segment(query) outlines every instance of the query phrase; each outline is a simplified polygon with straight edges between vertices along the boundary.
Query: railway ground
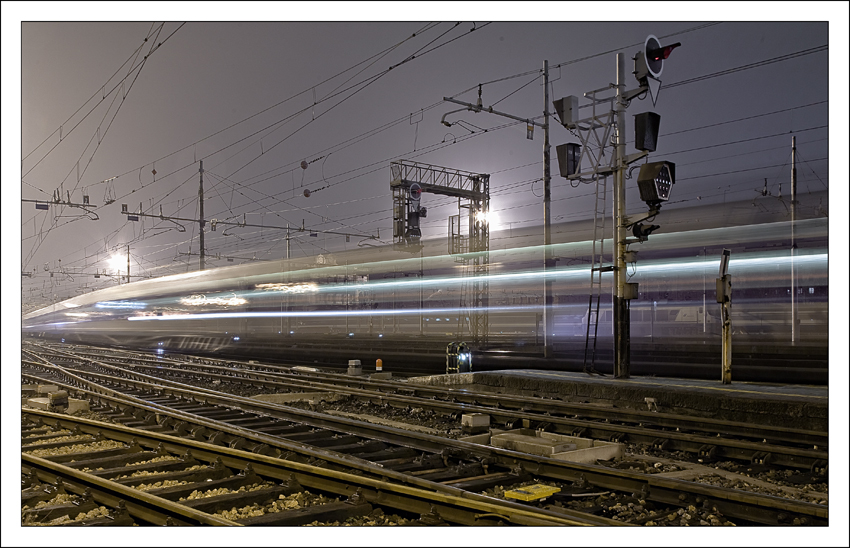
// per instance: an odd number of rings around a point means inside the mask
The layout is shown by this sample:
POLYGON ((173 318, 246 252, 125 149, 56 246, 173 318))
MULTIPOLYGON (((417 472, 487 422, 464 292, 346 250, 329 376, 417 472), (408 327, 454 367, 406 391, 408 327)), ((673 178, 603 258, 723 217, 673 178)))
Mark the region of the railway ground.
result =
MULTIPOLYGON (((592 377, 582 374, 554 375, 550 372, 514 372, 518 378, 493 382, 491 372, 423 378, 409 378, 393 377, 392 383, 404 387, 394 396, 386 385, 369 387, 358 383, 369 380, 370 374, 349 376, 319 371, 301 373, 305 368, 292 368, 255 364, 238 364, 205 360, 200 364, 194 359, 184 371, 179 363, 164 369, 156 368, 154 375, 176 376, 178 382, 201 387, 207 391, 177 402, 177 406, 192 412, 200 405, 205 408, 211 403, 211 391, 232 392, 250 398, 260 393, 284 397, 288 402, 275 405, 304 409, 311 413, 334 415, 348 419, 427 433, 444 439, 446 444, 469 435, 460 428, 457 412, 446 412, 453 398, 429 396, 437 385, 451 383, 452 394, 459 395, 475 390, 505 395, 499 402, 509 404, 509 395, 518 395, 530 399, 518 409, 532 420, 531 429, 546 430, 544 417, 532 418, 532 413, 545 414, 538 409, 527 406, 534 400, 555 402, 552 398, 605 409, 630 408, 641 410, 643 415, 673 413, 687 414, 676 403, 688 398, 689 394, 701 390, 706 392, 701 397, 752 399, 755 393, 773 406, 780 406, 782 399, 798 398, 802 402, 826 400, 826 388, 812 387, 763 386, 761 391, 749 383, 738 383, 728 388, 717 383, 635 377, 627 381, 616 381, 608 377, 592 377), (332 393, 333 397, 319 397, 319 393, 303 387, 307 383, 316 383, 332 393), (674 394, 669 399, 647 400, 646 390, 654 390, 661 394, 674 394), (628 383, 631 392, 627 397, 616 395, 628 383), (350 385, 333 385, 329 383, 347 379, 355 383, 350 385), (426 400, 437 400, 437 411, 430 409, 426 400), (640 385, 645 392, 640 393, 631 385, 640 385), (352 394, 343 394, 350 389, 343 386, 352 386, 352 394), (303 397, 296 397, 303 390, 303 397)), ((714 459, 709 464, 685 455, 677 455, 629 443, 626 455, 609 461, 599 460, 594 464, 612 471, 607 472, 585 469, 587 474, 610 474, 615 469, 624 471, 628 475, 637 474, 705 484, 708 489, 719 488, 753 492, 775 497, 801 501, 824 509, 828 507, 827 476, 785 471, 758 464, 744 464, 714 459), (805 482, 820 483, 811 486, 805 482)), ((705 505, 705 497, 697 496, 694 504, 658 508, 663 497, 654 496, 655 504, 647 504, 650 498, 632 489, 616 495, 605 493, 611 488, 585 487, 581 478, 558 478, 548 480, 570 497, 561 501, 555 496, 545 508, 587 512, 594 515, 637 525, 732 525, 737 519, 730 521, 709 504, 705 505), (580 489, 578 496, 570 491, 580 489)), ((111 358, 104 355, 96 359, 103 364, 104 360, 123 365, 103 370, 99 376, 106 380, 102 373, 113 372, 128 368, 131 377, 140 377, 142 371, 153 372, 145 363, 145 358, 126 355, 111 358)), ((495 418, 508 412, 503 406, 482 401, 464 405, 480 409, 493 404, 492 413, 495 418)), ((145 396, 137 390, 147 390, 142 383, 131 392, 151 402, 165 403, 161 396, 145 396)), ((137 418, 139 413, 115 410, 106 414, 121 414, 123 422, 137 418)), ((211 430, 195 440, 208 439, 212 443, 222 437, 211 430)), ((485 495, 501 499, 505 493, 497 485, 485 495)), ((246 421, 266 420, 261 417, 244 417, 234 421, 247 426, 246 421)), ((609 429, 606 419, 602 424, 588 427, 588 431, 609 429)), ((525 488, 518 475, 511 483, 512 488, 525 488)), ((788 525, 806 525, 805 518, 794 524, 794 518, 789 512, 788 525)), ((554 429, 557 421, 571 421, 569 412, 564 418, 550 418, 554 429)), ((474 478, 461 478, 452 482, 478 480, 474 478)), ((99 377, 82 369, 78 372, 90 376, 99 377)), ((381 520, 372 520, 374 525, 385 525, 381 520)), ((513 425, 507 429, 522 429, 522 425, 513 425)), ((352 436, 347 434, 339 438, 343 441, 352 436)), ((696 410, 710 415, 711 410, 696 410)), ((51 359, 59 359, 62 353, 54 355, 51 359)), ((106 418, 92 416, 96 421, 106 418)), ((596 480, 590 476, 590 486, 596 480)), ((196 434, 194 427, 186 426, 196 434)), ((664 485, 655 483, 655 489, 664 485)), ((328 525, 338 525, 333 520, 328 525)), ((421 513, 415 519, 423 519, 421 513)))

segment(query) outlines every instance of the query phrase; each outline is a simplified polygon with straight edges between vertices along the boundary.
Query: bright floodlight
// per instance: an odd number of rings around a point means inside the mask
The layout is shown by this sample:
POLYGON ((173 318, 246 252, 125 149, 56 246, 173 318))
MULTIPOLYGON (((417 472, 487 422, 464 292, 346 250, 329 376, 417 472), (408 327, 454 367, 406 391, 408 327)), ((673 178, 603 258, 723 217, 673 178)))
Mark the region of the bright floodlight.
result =
POLYGON ((119 255, 113 255, 108 261, 110 269, 119 270, 119 271, 126 267, 127 258, 119 255))
POLYGON ((499 222, 499 218, 497 213, 493 211, 484 212, 479 210, 475 215, 476 221, 481 222, 488 225, 492 227, 496 226, 499 222))

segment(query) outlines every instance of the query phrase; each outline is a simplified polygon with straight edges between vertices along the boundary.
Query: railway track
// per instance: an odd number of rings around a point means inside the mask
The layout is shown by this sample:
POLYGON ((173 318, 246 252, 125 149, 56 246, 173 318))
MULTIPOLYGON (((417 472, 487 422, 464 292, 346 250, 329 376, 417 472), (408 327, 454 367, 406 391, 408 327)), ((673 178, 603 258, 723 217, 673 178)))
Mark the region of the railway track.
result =
MULTIPOLYGON (((546 398, 512 396, 377 380, 331 373, 270 365, 242 364, 219 365, 170 361, 166 362, 128 353, 122 356, 100 355, 98 362, 126 371, 129 366, 133 372, 162 376, 164 363, 168 364, 167 374, 171 376, 184 372, 188 382, 205 379, 209 382, 241 383, 251 386, 261 383, 268 391, 330 392, 352 396, 373 403, 403 408, 426 408, 445 415, 460 416, 467 413, 487 414, 494 424, 514 428, 519 426, 561 434, 610 441, 638 443, 657 449, 686 452, 703 459, 728 459, 753 463, 807 469, 812 472, 826 471, 828 464, 828 433, 662 413, 595 406, 546 398)), ((56 356, 73 360, 73 356, 57 349, 56 356)))
MULTIPOLYGON (((185 436, 235 449, 242 448, 271 458, 304 459, 343 470, 355 470, 366 476, 394 478, 403 483, 440 492, 471 496, 492 486, 519 484, 529 480, 555 482, 579 495, 608 490, 643 497, 638 499, 679 509, 699 505, 722 509, 723 515, 747 522, 773 524, 796 520, 801 523, 822 524, 828 520, 828 510, 820 505, 740 493, 735 491, 590 465, 576 465, 485 446, 397 430, 264 403, 157 379, 135 380, 90 371, 73 373, 60 367, 30 361, 23 364, 41 374, 27 373, 29 379, 42 378, 46 371, 65 380, 64 388, 93 401, 124 420, 125 424, 166 435, 185 436), (344 452, 376 441, 395 444, 400 449, 371 447, 378 453, 385 451, 383 460, 368 460, 365 453, 344 452), (301 425, 302 431, 285 430, 295 428, 295 423, 301 425), (124 387, 119 391, 106 385, 124 387)), ((100 364, 91 367, 111 370, 110 366, 100 364)), ((141 375, 130 371, 130 377, 141 375)))
POLYGON ((342 522, 351 518, 374 515, 375 508, 409 515, 408 525, 579 525, 606 524, 610 521, 590 515, 577 519, 497 500, 472 500, 296 462, 117 425, 41 411, 25 411, 22 418, 22 522, 26 525, 204 525, 289 526, 323 522, 342 522), (58 499, 58 503, 38 505, 58 499))

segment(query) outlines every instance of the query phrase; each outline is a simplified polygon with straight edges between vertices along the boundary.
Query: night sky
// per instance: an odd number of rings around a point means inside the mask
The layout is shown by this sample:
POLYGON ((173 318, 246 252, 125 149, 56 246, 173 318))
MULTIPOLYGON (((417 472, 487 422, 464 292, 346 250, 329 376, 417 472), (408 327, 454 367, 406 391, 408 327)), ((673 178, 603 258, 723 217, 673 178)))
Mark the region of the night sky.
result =
MULTIPOLYGON (((389 162, 404 159, 490 175, 491 208, 498 216, 491 231, 542 224, 543 130, 538 127, 529 141, 525 124, 487 113, 457 112, 446 116, 452 127, 439 124, 444 114, 463 107, 442 100, 444 96, 475 103, 481 83, 483 106, 543 122, 543 61, 550 63, 550 101, 606 87, 616 79, 615 54, 625 52, 628 89, 636 87, 631 60, 651 33, 664 43, 682 42, 665 63, 659 101, 633 99, 627 113, 628 152, 633 152, 632 115, 650 110, 661 114, 659 144, 649 161, 668 159, 677 163, 677 181, 667 208, 754 199, 765 184, 772 196, 790 194, 791 135, 797 136, 799 193, 830 190, 829 150, 847 154, 847 4, 735 4, 733 14, 715 4, 655 4, 671 22, 428 22, 429 18, 561 19, 638 16, 641 3, 586 5, 544 3, 503 14, 488 3, 418 6, 397 14, 390 3, 371 4, 363 13, 351 4, 209 4, 139 5, 112 13, 113 5, 73 6, 3 5, 3 318, 16 318, 14 249, 20 249, 21 311, 115 284, 114 267, 109 258, 120 254, 123 276, 129 244, 131 276, 158 276, 198 269, 198 223, 146 218, 130 223, 120 209, 188 219, 198 218, 199 160, 204 161, 204 219, 307 228, 380 236, 382 244, 393 241, 389 162), (377 18, 420 22, 180 22, 238 17, 265 19, 377 18), (24 200, 17 217, 16 200, 69 199, 81 205, 87 195, 91 208, 50 206, 46 212, 24 200), (57 20, 167 17, 169 22, 21 22, 46 17, 57 20), (741 20, 783 16, 787 13, 811 22, 704 22, 712 15, 741 20)), ((284 257, 285 230, 219 227, 206 235, 207 267, 284 257)), ((573 188, 558 173, 555 145, 578 140, 552 117, 552 222, 586 219, 592 206, 588 184, 573 188)), ((357 248, 363 238, 303 234, 291 244, 293 257, 357 248)), ((446 237, 446 217, 457 212, 454 201, 432 196, 422 202, 429 207, 422 238, 446 237)), ((830 195, 834 222, 846 230, 847 168, 830 195)), ((645 209, 632 180, 627 192, 628 214, 645 209)), ((4 463, 4 487, 17 466, 14 455, 4 463)), ((701 542, 681 535, 671 542, 701 542)), ((832 268, 847 263, 843 252, 832 268)), ((219 542, 239 542, 228 534, 219 542)), ((495 542, 519 542, 518 536, 495 542)))

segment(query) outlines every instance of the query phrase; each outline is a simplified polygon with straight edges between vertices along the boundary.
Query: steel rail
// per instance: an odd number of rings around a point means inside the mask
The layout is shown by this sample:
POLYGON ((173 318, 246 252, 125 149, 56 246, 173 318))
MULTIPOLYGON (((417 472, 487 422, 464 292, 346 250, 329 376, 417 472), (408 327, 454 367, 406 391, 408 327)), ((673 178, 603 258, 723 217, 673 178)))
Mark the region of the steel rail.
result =
MULTIPOLYGON (((651 424, 659 427, 716 433, 720 428, 727 435, 748 437, 823 447, 828 446, 828 432, 823 432, 721 420, 708 417, 697 417, 667 413, 613 408, 602 409, 597 406, 553 399, 531 398, 501 394, 492 394, 423 385, 402 385, 398 382, 358 378, 346 375, 321 371, 309 372, 294 370, 290 367, 265 364, 242 364, 242 368, 184 362, 171 359, 153 359, 135 355, 128 351, 127 358, 131 364, 145 367, 145 363, 170 363, 177 367, 203 370, 232 372, 248 379, 270 380, 301 387, 309 386, 318 390, 332 390, 339 384, 364 390, 382 390, 405 393, 411 397, 436 398, 486 407, 494 407, 503 412, 510 410, 548 414, 579 415, 584 417, 604 420, 651 424), (298 376, 313 376, 325 379, 328 384, 317 381, 293 378, 298 376)), ((204 358, 209 360, 230 363, 234 361, 204 358)))
POLYGON ((115 508, 120 501, 124 501, 128 512, 143 521, 157 525, 166 525, 168 516, 174 520, 174 525, 202 525, 235 526, 239 524, 218 516, 197 510, 156 496, 73 468, 22 452, 21 457, 22 463, 37 472, 40 479, 49 483, 55 483, 56 478, 61 478, 66 489, 79 494, 89 488, 94 499, 104 505, 115 508))
MULTIPOLYGON (((571 463, 544 457, 538 457, 512 451, 455 440, 449 440, 412 432, 401 433, 394 429, 377 425, 363 425, 357 421, 341 419, 328 421, 332 424, 351 425, 355 434, 368 436, 368 432, 383 432, 385 438, 394 441, 406 440, 409 446, 413 441, 436 445, 441 448, 452 447, 458 451, 491 459, 509 466, 520 465, 527 472, 563 481, 587 481, 600 487, 637 493, 646 492, 646 498, 669 504, 687 505, 692 502, 704 503, 709 501, 726 509, 726 515, 765 524, 779 524, 789 515, 800 517, 810 523, 824 524, 828 522, 828 508, 819 505, 794 501, 753 493, 749 493, 649 475, 634 474, 600 466, 571 463)), ((300 422, 309 422, 303 417, 315 417, 321 422, 323 415, 307 411, 293 414, 291 409, 273 404, 267 404, 241 397, 221 394, 205 389, 199 391, 201 400, 247 404, 252 411, 274 416, 279 414, 288 419, 293 416, 298 416, 300 422)), ((189 393, 195 391, 171 388, 189 393)), ((128 383, 124 378, 117 382, 128 383)), ((319 425, 328 428, 334 427, 319 425)))
MULTIPOLYGON (((161 416, 171 417, 179 421, 185 421, 213 431, 227 432, 235 437, 250 440, 256 443, 252 451, 264 445, 278 449, 279 458, 286 458, 293 453, 304 455, 316 460, 335 464, 340 469, 354 469, 368 474, 372 477, 391 479, 399 483, 409 484, 418 488, 472 500, 487 501, 492 499, 483 495, 382 467, 377 464, 352 456, 322 449, 249 430, 220 421, 205 418, 176 410, 170 410, 166 406, 150 403, 145 404, 144 400, 130 396, 122 398, 111 395, 103 395, 70 385, 63 385, 67 389, 91 394, 98 398, 105 398, 114 402, 118 405, 136 408, 161 416)), ((589 524, 602 525, 614 525, 622 523, 605 518, 589 517, 584 513, 563 509, 557 513, 579 521, 589 521, 589 524)), ((523 504, 503 501, 509 507, 523 507, 523 504)), ((114 394, 121 394, 116 391, 103 387, 104 391, 114 394)), ((70 374, 82 383, 90 382, 70 374)))
MULTIPOLYGON (((761 443, 707 436, 696 434, 650 429, 640 426, 619 425, 611 423, 565 418, 531 413, 525 410, 514 410, 428 400, 419 397, 377 393, 362 389, 349 388, 347 393, 379 403, 394 402, 403 406, 428 407, 446 413, 482 413, 497 418, 502 424, 524 419, 531 427, 569 435, 579 434, 585 437, 616 441, 625 440, 662 447, 667 450, 679 450, 701 455, 740 460, 770 462, 775 465, 791 467, 822 467, 828 460, 828 451, 784 446, 765 441, 761 443)), ((290 387, 294 385, 270 379, 263 373, 235 370, 236 376, 206 373, 220 380, 260 380, 266 384, 290 387)), ((99 362, 103 366, 113 368, 130 376, 139 375, 145 380, 155 379, 157 383, 179 385, 183 383, 143 374, 134 370, 99 362)), ((338 386, 312 383, 311 388, 340 393, 338 386)), ((190 387, 197 390, 208 391, 204 388, 190 387)))
MULTIPOLYGON (((585 521, 542 513, 527 508, 516 508, 497 499, 481 501, 416 488, 362 476, 210 444, 86 419, 37 410, 28 410, 24 414, 41 418, 44 423, 94 434, 99 432, 109 439, 127 443, 135 440, 142 446, 153 448, 161 443, 166 451, 181 454, 189 450, 195 459, 212 463, 219 459, 230 469, 245 469, 249 463, 257 475, 281 481, 294 479, 304 487, 351 497, 357 493, 374 505, 387 506, 424 515, 435 510, 444 519, 464 525, 497 525, 502 519, 518 525, 588 525, 594 522, 603 523, 591 516, 585 521)), ((611 525, 619 523, 614 520, 606 520, 611 525)), ((76 476, 89 475, 80 471, 76 476)))

